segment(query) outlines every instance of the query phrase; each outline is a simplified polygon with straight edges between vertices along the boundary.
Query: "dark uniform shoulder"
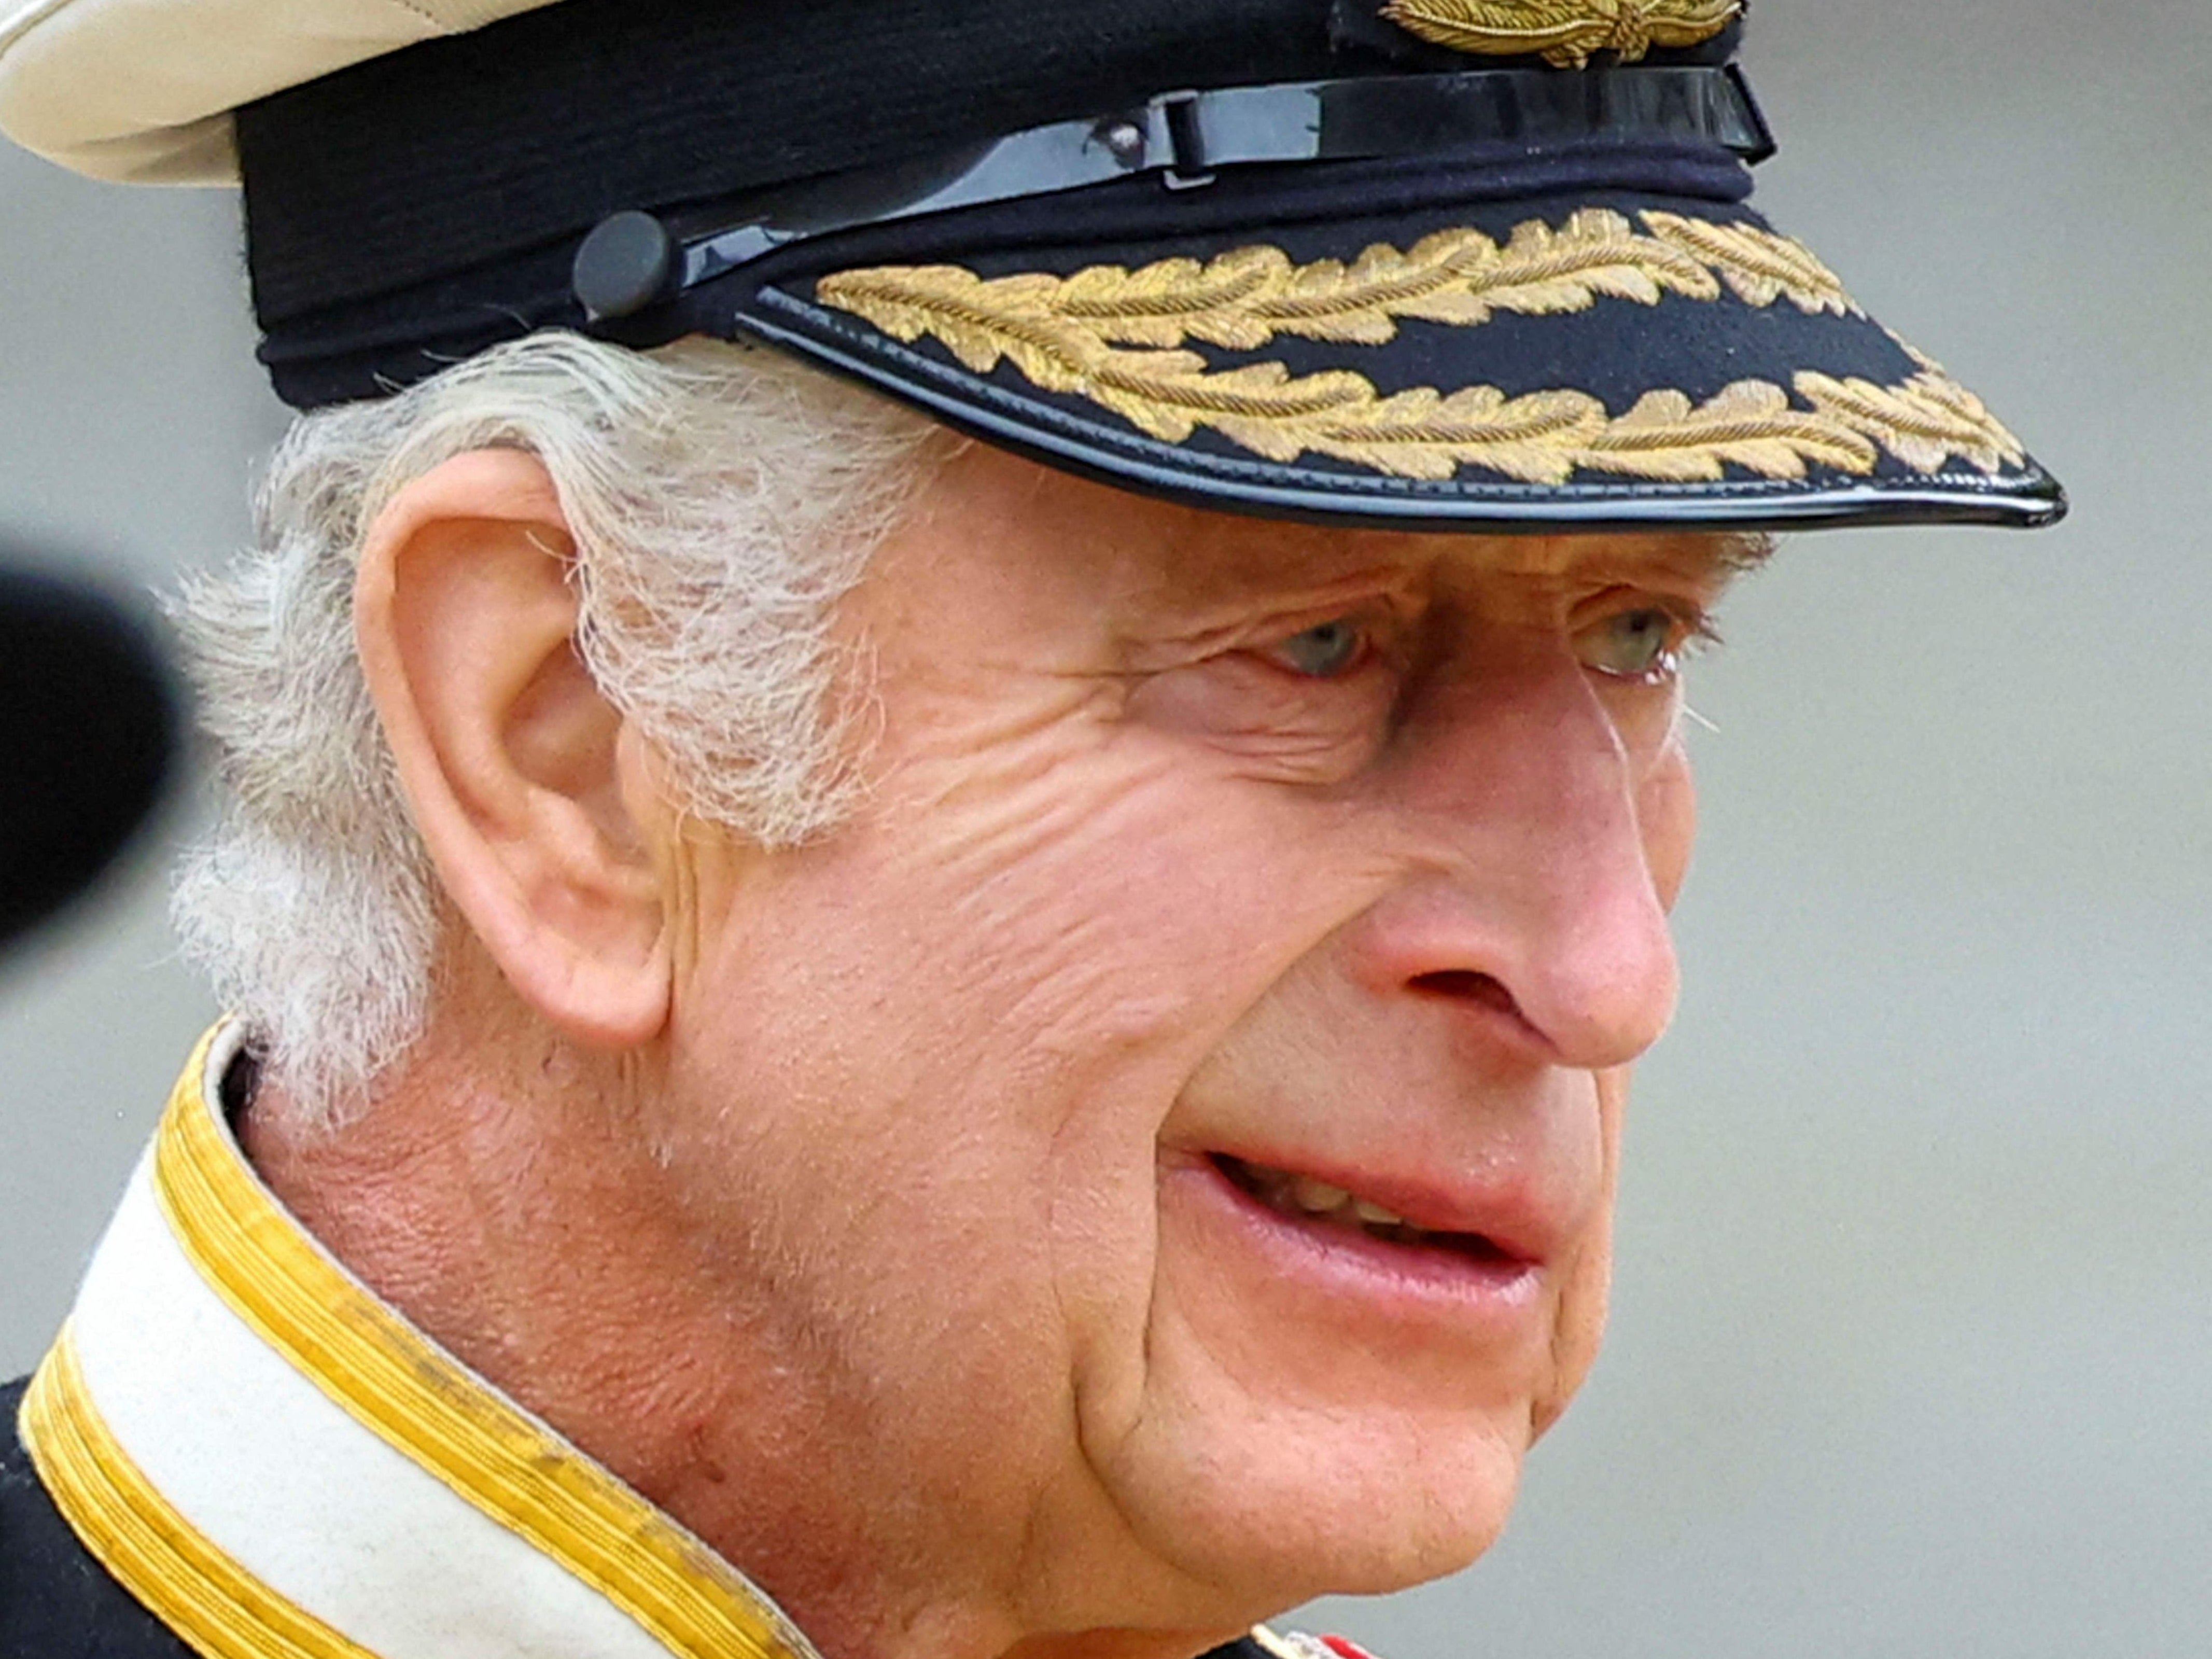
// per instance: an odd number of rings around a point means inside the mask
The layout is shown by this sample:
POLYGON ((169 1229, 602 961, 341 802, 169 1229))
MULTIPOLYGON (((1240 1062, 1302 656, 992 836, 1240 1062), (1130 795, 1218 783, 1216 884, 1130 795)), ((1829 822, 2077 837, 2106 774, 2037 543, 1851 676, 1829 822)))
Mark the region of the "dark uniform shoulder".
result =
POLYGON ((191 1650, 126 1592, 83 1547, 52 1502, 18 1437, 17 1417, 26 1384, 19 1382, 0 1387, 0 1659, 192 1659, 191 1650))

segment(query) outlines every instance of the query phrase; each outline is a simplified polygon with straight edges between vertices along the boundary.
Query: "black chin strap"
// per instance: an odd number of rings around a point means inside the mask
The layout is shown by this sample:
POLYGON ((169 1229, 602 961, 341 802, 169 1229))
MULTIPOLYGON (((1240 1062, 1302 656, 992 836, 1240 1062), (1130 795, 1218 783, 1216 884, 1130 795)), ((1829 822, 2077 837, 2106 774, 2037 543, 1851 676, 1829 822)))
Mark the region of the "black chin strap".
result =
POLYGON ((1133 108, 1036 127, 914 163, 831 176, 754 196, 677 234, 660 217, 635 210, 612 215, 585 238, 574 264, 573 292, 592 322, 629 317, 799 240, 878 223, 1063 191, 1151 173, 1173 190, 1204 188, 1222 167, 1437 155, 1466 145, 1504 143, 1543 149, 1580 143, 1703 143, 1756 165, 1776 152, 1772 135, 1740 69, 1729 66, 1623 66, 1570 74, 1526 69, 1327 80, 1168 93, 1133 108))

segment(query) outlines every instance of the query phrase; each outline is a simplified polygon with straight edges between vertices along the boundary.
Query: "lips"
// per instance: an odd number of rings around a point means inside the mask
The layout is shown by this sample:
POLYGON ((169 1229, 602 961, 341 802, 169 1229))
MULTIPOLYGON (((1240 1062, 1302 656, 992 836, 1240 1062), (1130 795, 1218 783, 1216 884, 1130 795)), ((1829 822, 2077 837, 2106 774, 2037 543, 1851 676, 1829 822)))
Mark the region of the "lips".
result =
MULTIPOLYGON (((1365 1173, 1302 1152, 1245 1147, 1234 1153, 1170 1152, 1162 1163, 1162 1226, 1176 1257, 1212 1285, 1207 1304, 1294 1329, 1316 1340, 1330 1332, 1345 1353, 1390 1354, 1425 1369, 1438 1355, 1522 1347, 1541 1338, 1541 1313, 1553 1278, 1542 1255, 1526 1247, 1526 1225, 1506 1219, 1512 1203, 1483 1204, 1474 1180, 1466 1182, 1449 1206, 1424 1194, 1422 1180, 1396 1182, 1370 1167, 1365 1173), (1465 1224, 1483 1212, 1498 1220, 1465 1224)), ((1548 1227, 1542 1233, 1564 1247, 1567 1240, 1548 1227)))
POLYGON ((1497 1068, 1472 1087, 1457 1055, 1351 1069, 1340 1079, 1283 1086, 1266 1066, 1245 1066, 1241 1049, 1192 1081, 1158 1136, 1160 1222, 1182 1279, 1245 1321, 1278 1322, 1415 1366, 1417 1355, 1534 1353, 1558 1298, 1580 1282, 1607 1191, 1603 1097, 1588 1073, 1497 1068))

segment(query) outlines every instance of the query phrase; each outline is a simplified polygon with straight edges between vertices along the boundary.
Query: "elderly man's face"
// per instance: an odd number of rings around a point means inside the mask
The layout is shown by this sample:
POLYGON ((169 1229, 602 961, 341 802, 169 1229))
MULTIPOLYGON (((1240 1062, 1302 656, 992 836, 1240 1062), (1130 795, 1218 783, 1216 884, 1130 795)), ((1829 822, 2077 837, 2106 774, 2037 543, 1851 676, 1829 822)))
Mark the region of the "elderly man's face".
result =
POLYGON ((677 1204, 739 1304, 771 1307, 769 1340, 817 1403, 825 1457, 880 1458, 889 1507, 962 1516, 979 1578, 1023 1564, 1011 1594, 1066 1621, 1239 1618, 1324 1590, 1393 1589, 1464 1565, 1501 1527, 1526 1449, 1579 1384, 1599 1340, 1624 1070, 1666 1027, 1677 987, 1665 918, 1688 860, 1694 819, 1674 664, 1726 578, 1729 550, 1705 538, 1455 538, 1324 531, 1200 514, 1120 495, 977 449, 949 469, 850 607, 848 635, 868 672, 871 793, 849 828, 796 854, 673 834, 660 852, 669 889, 690 896, 657 1135, 677 1204))

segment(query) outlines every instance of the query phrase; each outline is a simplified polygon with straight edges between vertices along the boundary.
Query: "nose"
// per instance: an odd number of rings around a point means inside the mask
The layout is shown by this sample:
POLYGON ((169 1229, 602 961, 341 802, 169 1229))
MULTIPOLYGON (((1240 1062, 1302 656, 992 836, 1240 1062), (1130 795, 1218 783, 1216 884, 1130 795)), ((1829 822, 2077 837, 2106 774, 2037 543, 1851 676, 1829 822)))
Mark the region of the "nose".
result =
POLYGON ((1628 751, 1588 672, 1566 651, 1535 647, 1437 685, 1407 714, 1393 781, 1418 853, 1407 881, 1371 911, 1356 937, 1359 977, 1376 989, 1486 1012, 1487 1023, 1553 1064, 1595 1071, 1629 1063, 1655 1043, 1673 1018, 1680 978, 1666 911, 1695 826, 1686 761, 1673 745, 1656 761, 1628 751))

